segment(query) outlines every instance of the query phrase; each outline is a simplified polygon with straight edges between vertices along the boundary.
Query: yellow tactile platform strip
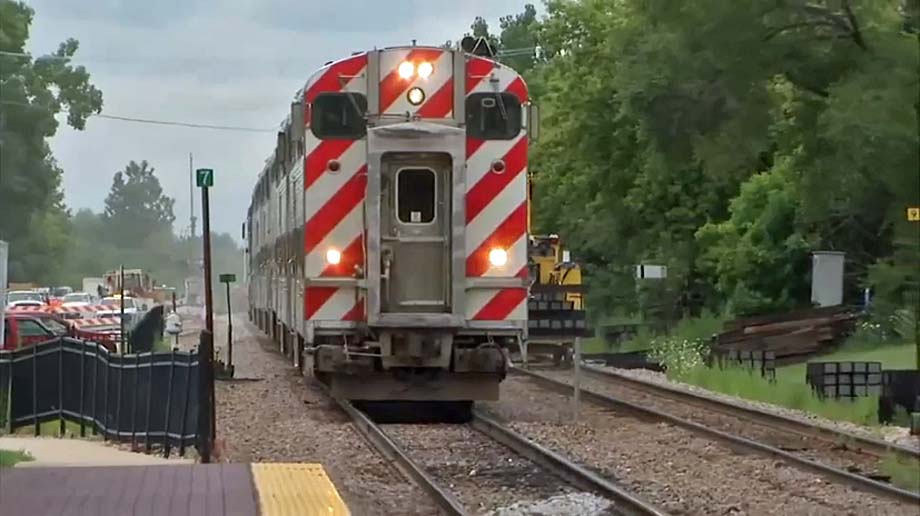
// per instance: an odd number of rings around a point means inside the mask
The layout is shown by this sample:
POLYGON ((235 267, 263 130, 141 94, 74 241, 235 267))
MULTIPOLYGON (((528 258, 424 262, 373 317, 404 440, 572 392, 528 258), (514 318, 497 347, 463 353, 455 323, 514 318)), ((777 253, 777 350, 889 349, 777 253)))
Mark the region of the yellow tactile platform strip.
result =
POLYGON ((313 515, 346 516, 350 514, 321 464, 275 463, 257 463, 251 465, 253 480, 258 496, 261 516, 306 516, 313 515))

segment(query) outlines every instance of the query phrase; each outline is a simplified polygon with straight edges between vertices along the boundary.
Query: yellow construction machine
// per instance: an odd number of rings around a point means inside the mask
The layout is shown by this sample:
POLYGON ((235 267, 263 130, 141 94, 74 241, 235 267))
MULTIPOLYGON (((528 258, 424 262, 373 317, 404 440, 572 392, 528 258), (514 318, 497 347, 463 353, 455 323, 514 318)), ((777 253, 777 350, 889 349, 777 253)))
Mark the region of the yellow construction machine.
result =
MULTIPOLYGON (((524 363, 535 357, 551 355, 555 364, 571 363, 575 338, 592 335, 587 324, 584 299, 585 290, 581 267, 571 259, 570 252, 565 250, 558 235, 530 236, 529 258, 528 262, 531 282, 528 303, 528 336, 521 352, 524 363)), ((531 225, 530 203, 528 203, 528 230, 531 225)))

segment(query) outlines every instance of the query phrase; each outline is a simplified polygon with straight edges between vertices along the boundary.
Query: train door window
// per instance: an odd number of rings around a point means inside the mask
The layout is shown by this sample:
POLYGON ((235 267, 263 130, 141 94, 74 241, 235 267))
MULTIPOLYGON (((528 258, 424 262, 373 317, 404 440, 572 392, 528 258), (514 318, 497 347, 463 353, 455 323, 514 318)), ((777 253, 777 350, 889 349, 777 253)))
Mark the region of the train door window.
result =
POLYGON ((473 138, 489 140, 506 140, 515 138, 519 135, 522 127, 522 109, 521 104, 517 97, 510 93, 476 93, 468 96, 465 105, 466 113, 467 135, 473 138))
POLYGON ((323 93, 316 96, 311 111, 311 130, 316 137, 322 139, 358 139, 364 137, 366 133, 366 122, 364 116, 367 110, 367 100, 364 95, 357 93, 323 93))
POLYGON ((396 197, 397 217, 400 223, 407 224, 429 224, 434 221, 437 192, 435 171, 428 168, 402 168, 397 173, 396 197))

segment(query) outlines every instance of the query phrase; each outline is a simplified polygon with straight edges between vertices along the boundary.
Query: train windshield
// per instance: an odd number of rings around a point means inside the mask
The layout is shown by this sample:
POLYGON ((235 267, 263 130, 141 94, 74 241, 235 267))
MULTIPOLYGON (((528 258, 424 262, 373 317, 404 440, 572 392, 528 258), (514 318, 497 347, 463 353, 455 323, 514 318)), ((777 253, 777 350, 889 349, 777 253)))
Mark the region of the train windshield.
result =
POLYGON ((519 135, 522 127, 522 111, 520 102, 515 95, 508 93, 476 93, 468 96, 466 102, 466 111, 467 133, 470 137, 491 140, 505 140, 514 138, 519 135))
POLYGON ((366 122, 364 117, 367 107, 367 100, 365 96, 357 93, 324 93, 317 96, 313 104, 311 118, 311 129, 315 136, 322 139, 355 139, 362 138, 366 132, 366 122))

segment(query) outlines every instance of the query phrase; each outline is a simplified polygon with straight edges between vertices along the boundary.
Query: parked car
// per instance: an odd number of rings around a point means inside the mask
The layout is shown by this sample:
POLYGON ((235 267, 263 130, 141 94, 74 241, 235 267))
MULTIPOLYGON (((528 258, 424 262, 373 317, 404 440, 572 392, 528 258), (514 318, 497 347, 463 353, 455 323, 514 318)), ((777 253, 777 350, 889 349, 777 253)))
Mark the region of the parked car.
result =
POLYGON ((43 306, 47 303, 44 295, 40 293, 32 291, 15 290, 7 293, 7 308, 10 308, 22 306, 43 306))
POLYGON ((62 306, 67 307, 74 307, 85 306, 93 304, 94 298, 92 294, 84 292, 73 292, 62 297, 62 306))
POLYGON ((64 322, 49 314, 38 313, 34 314, 18 313, 7 313, 4 317, 5 333, 1 349, 12 350, 44 342, 69 333, 69 328, 64 322))

